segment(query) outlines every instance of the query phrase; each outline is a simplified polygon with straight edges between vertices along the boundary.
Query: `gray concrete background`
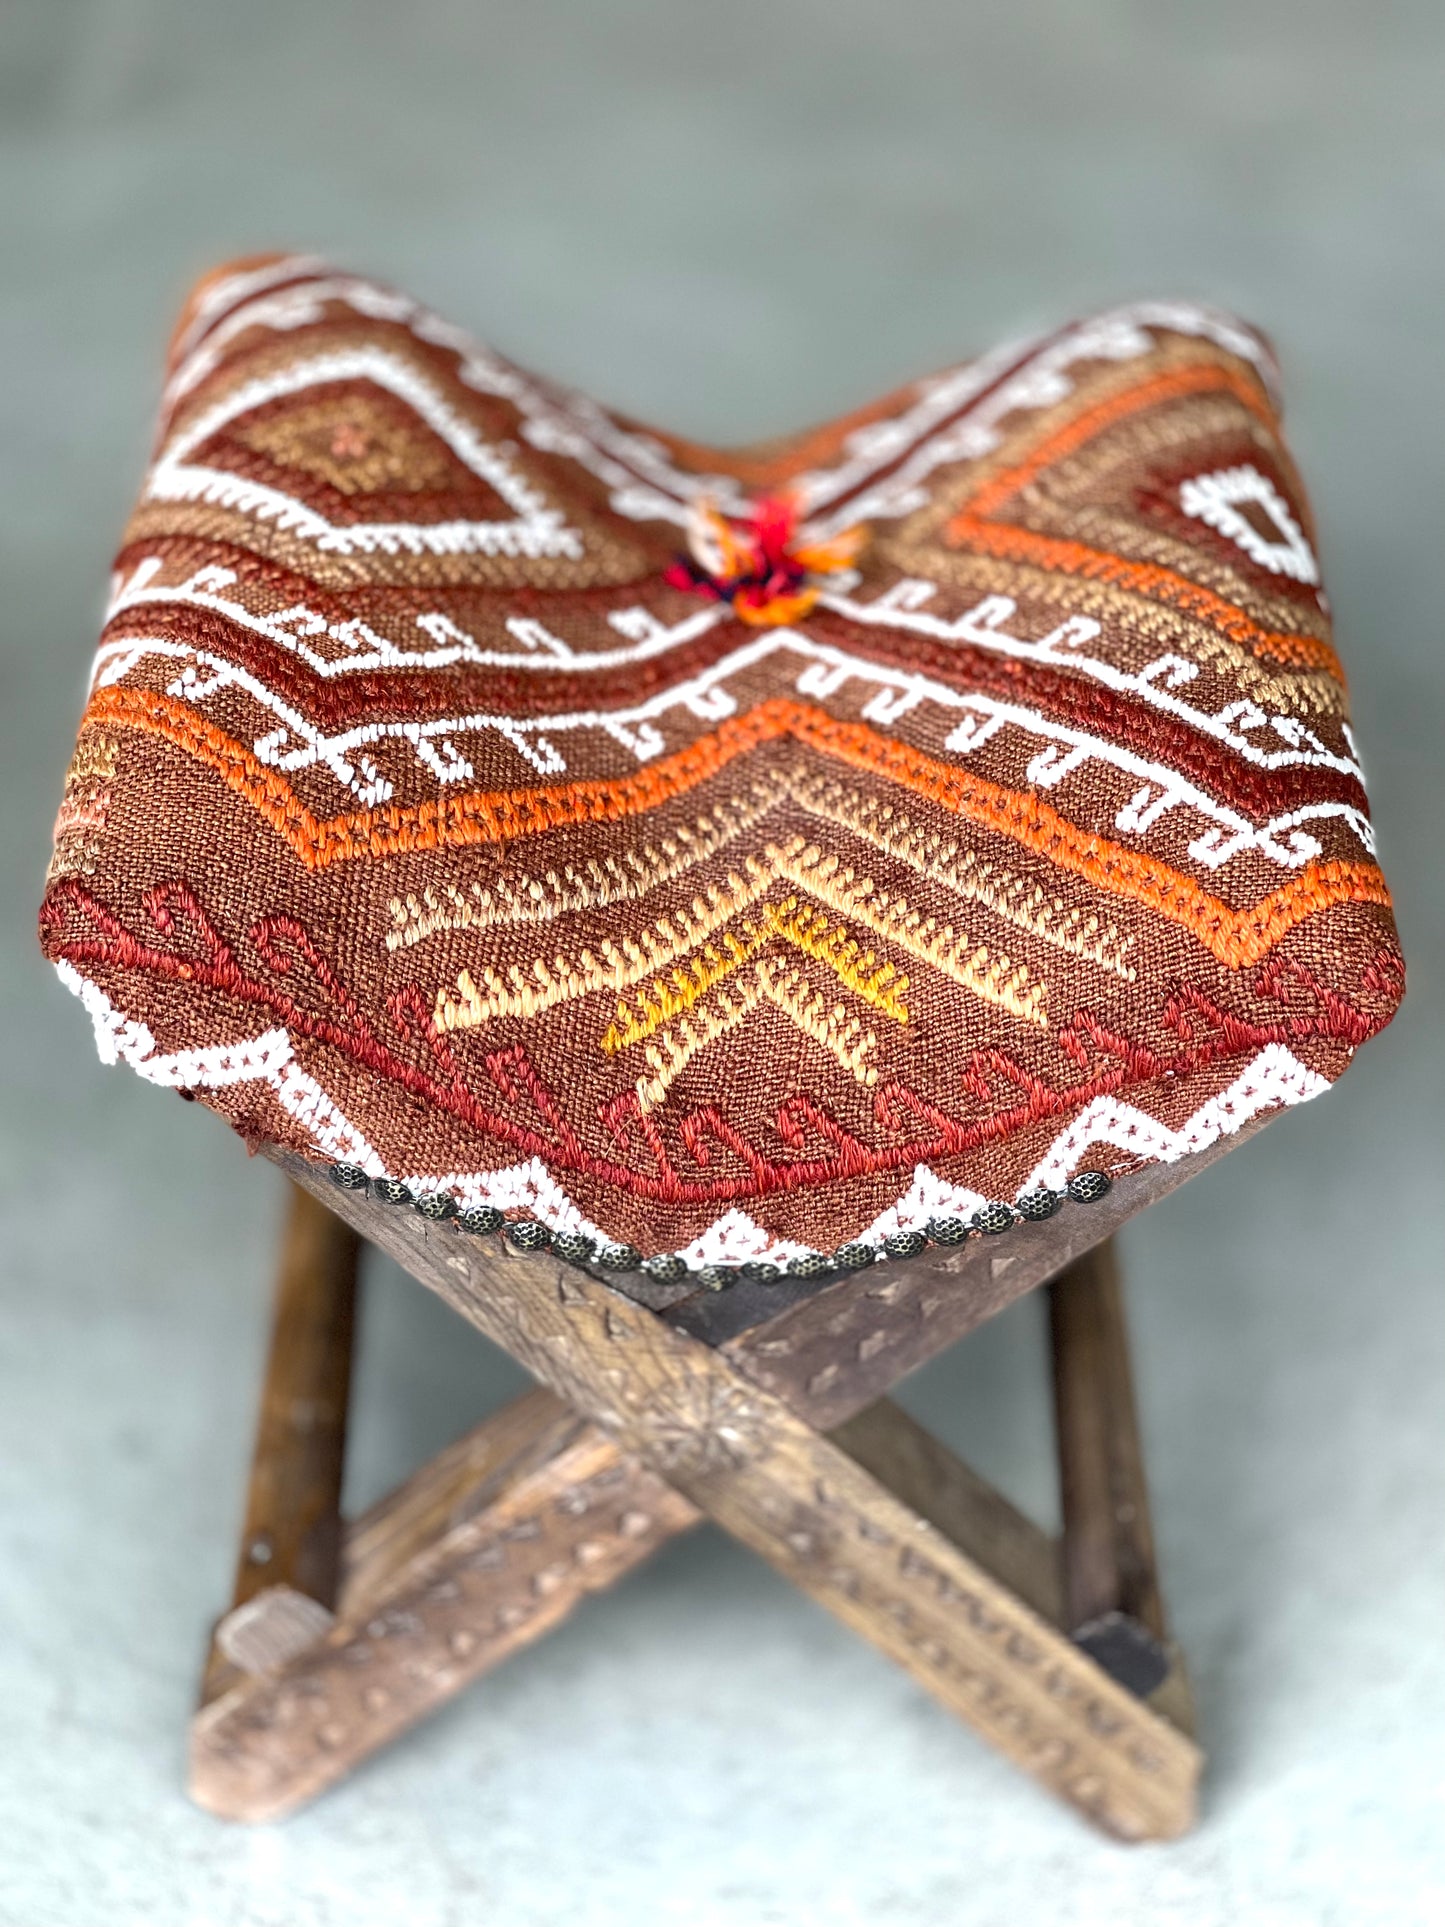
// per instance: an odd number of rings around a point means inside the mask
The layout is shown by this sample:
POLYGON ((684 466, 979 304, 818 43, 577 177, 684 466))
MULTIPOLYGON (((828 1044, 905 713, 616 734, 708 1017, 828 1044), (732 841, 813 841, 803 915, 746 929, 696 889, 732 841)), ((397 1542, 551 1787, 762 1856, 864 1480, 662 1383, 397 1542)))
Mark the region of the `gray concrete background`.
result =
MULTIPOLYGON (((1438 3, 1333 4, 791 0, 725 6, 369 0, 11 0, 0 14, 0 746, 5 1104, 0 1159, 0 1919, 10 1927, 581 1927, 1020 1923, 1033 1927, 1409 1927, 1445 1921, 1442 1628, 1440 772, 1445 11, 1438 3), (278 1187, 212 1120, 93 1060, 87 1024, 38 961, 30 926, 113 542, 141 467, 164 337, 190 275, 232 251, 309 246, 398 281, 534 365, 696 434, 737 438, 808 421, 1019 328, 1134 294, 1193 293, 1233 305, 1274 333, 1284 358, 1294 442, 1312 484, 1413 985, 1403 1016, 1342 1085, 1151 1214, 1125 1238, 1166 1581, 1193 1666, 1211 1763, 1203 1827, 1183 1845, 1129 1853, 1093 1840, 864 1647, 719 1536, 697 1534, 286 1827, 232 1831, 181 1797, 183 1733, 205 1629, 227 1586, 261 1346, 278 1187)), ((378 1264, 369 1298, 353 1497, 372 1496, 511 1389, 517 1374, 411 1284, 378 1264)), ((910 1400, 1023 1502, 1052 1507, 1037 1306, 1025 1303, 922 1377, 910 1400)))

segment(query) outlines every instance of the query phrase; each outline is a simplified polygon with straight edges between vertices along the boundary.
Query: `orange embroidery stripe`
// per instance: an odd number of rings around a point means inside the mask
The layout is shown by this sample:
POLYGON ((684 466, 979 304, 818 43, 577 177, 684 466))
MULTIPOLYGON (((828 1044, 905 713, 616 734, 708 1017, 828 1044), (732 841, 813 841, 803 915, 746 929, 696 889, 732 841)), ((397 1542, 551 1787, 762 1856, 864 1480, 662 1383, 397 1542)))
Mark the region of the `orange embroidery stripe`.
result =
POLYGON ((1131 899, 1189 930, 1227 967, 1239 968, 1256 962, 1300 920, 1341 901, 1391 902, 1383 875, 1374 863, 1355 861, 1312 863, 1253 908, 1235 911, 1195 881, 1145 852, 1129 849, 1071 823, 1035 794, 1011 791, 859 725, 841 723, 819 711, 792 704, 800 712, 791 733, 840 760, 882 774, 951 811, 997 831, 1103 889, 1131 899))
MULTIPOLYGON (((379 807, 322 820, 305 806, 284 776, 177 699, 149 690, 112 686, 93 695, 81 725, 109 722, 161 736, 214 770, 285 838, 307 868, 325 869, 335 862, 368 856, 378 858, 436 848, 500 843, 572 824, 612 822, 646 812, 694 788, 756 745, 788 733, 791 723, 777 702, 767 702, 633 776, 498 792, 472 792, 417 805, 379 807)), ((783 702, 784 712, 801 707, 783 702)))
POLYGON ((1295 667, 1327 671, 1343 683, 1345 674, 1333 646, 1315 637, 1270 631, 1255 623, 1243 610, 1198 584, 1159 565, 1138 562, 1070 540, 1046 536, 1011 525, 985 522, 965 515, 954 519, 947 532, 950 542, 1003 559, 1030 563, 1050 571, 1097 581, 1168 604, 1205 623, 1243 647, 1295 667))
POLYGON ((1167 372, 1103 400, 1048 436, 1027 459, 985 484, 949 521, 944 535, 951 544, 1005 559, 1032 563, 1051 571, 1101 582, 1165 602, 1219 630, 1237 644, 1297 668, 1324 669, 1344 683, 1344 671, 1332 646, 1316 638, 1266 630, 1235 605, 1171 570, 988 519, 1039 475, 1116 422, 1153 405, 1191 393, 1221 391, 1232 392, 1257 417, 1273 427, 1276 419, 1266 397, 1252 381, 1226 368, 1210 364, 1167 372))
POLYGON ((985 484, 967 503, 960 517, 991 517, 1012 496, 1022 491, 1044 470, 1065 458, 1116 422, 1152 406, 1193 393, 1220 391, 1233 393, 1247 409, 1273 428, 1277 418, 1257 385, 1235 372, 1212 363, 1165 372, 1097 403, 1044 439, 1027 459, 985 484))
POLYGON ((345 859, 505 841, 571 824, 612 821, 647 811, 691 789, 749 750, 786 735, 838 761, 876 773, 960 816, 997 831, 1114 895, 1128 898, 1188 930, 1227 968, 1254 964, 1300 920, 1340 902, 1391 903, 1383 877, 1375 864, 1353 861, 1314 862, 1253 908, 1235 911, 1190 878, 1143 851, 1131 850, 1071 823, 1035 794, 1010 790, 858 724, 842 722, 813 706, 777 696, 634 776, 506 792, 474 793, 433 803, 375 809, 322 821, 306 809, 284 778, 177 700, 153 691, 109 687, 93 697, 85 721, 128 726, 161 736, 213 769, 286 839, 306 867, 319 870, 345 859))

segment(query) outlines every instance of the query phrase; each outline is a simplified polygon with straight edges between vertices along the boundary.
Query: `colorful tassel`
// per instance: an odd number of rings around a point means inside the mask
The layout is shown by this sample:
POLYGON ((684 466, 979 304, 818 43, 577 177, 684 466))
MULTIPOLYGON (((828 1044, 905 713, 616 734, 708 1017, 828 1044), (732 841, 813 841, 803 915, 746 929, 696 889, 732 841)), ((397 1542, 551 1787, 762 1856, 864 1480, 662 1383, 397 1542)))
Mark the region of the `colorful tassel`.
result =
POLYGON ((802 522, 796 498, 786 495, 759 498, 745 519, 730 522, 705 498, 692 508, 687 529, 689 556, 681 557, 664 572, 669 585, 730 603, 739 619, 757 626, 783 626, 809 614, 835 574, 852 567, 868 541, 868 529, 860 524, 831 537, 815 537, 802 522))

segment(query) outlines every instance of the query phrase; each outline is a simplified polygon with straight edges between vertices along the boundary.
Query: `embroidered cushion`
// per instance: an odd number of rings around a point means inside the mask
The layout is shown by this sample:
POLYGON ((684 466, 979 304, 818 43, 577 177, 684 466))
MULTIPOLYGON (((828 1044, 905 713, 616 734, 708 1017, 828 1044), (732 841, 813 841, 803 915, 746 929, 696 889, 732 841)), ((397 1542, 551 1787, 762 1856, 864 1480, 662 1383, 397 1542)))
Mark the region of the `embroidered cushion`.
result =
POLYGON ((724 453, 650 430, 523 372, 406 297, 304 258, 270 258, 225 269, 195 291, 172 345, 156 452, 122 545, 41 913, 44 947, 92 1017, 102 1056, 212 1105, 250 1141, 287 1146, 480 1228, 500 1213, 551 1233, 702 1268, 916 1244, 1051 1211, 1069 1179, 1183 1156, 1324 1089, 1398 1004, 1403 972, 1370 826, 1304 491, 1280 435, 1273 356, 1257 333, 1189 304, 1136 304, 950 369, 828 427, 750 452, 724 453))

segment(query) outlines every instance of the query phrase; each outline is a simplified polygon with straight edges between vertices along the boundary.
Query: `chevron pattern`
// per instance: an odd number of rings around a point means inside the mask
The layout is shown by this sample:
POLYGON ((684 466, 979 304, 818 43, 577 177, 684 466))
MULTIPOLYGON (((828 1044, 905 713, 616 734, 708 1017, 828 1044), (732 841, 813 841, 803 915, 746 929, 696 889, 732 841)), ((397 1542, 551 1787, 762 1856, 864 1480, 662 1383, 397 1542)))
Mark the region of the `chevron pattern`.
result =
POLYGON ((1324 1088, 1394 1011, 1404 983, 1302 487, 1279 430, 1276 368, 1262 339, 1228 316, 1187 304, 1137 304, 949 369, 843 421, 760 450, 714 451, 641 427, 511 365, 403 295, 295 257, 225 268, 194 294, 172 344, 157 451, 123 541, 41 912, 42 943, 93 1017, 102 1053, 212 1104, 246 1136, 653 1253, 726 1263, 878 1240, 928 1210, 1172 1156, 1324 1088), (743 527, 763 513, 781 588, 709 586, 710 544, 747 585, 743 527), (812 577, 778 547, 795 517, 805 527, 812 577))

